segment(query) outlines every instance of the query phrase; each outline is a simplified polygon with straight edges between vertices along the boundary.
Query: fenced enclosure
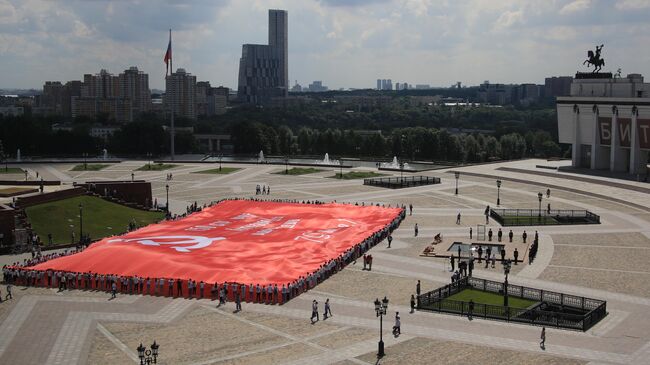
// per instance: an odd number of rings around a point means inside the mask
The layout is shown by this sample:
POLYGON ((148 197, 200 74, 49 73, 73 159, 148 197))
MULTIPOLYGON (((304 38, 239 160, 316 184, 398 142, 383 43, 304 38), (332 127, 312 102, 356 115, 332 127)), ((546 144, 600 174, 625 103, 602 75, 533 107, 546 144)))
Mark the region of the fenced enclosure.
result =
POLYGON ((427 185, 440 184, 441 180, 437 177, 421 176, 410 176, 406 177, 396 177, 376 178, 372 178, 364 179, 364 185, 375 186, 395 189, 413 187, 427 185))
MULTIPOLYGON (((475 317, 544 326, 586 331, 607 315, 606 302, 600 300, 509 284, 507 290, 509 297, 531 300, 537 303, 527 308, 518 308, 484 304, 480 303, 473 303, 473 309, 471 315, 475 317)), ((447 299, 451 296, 467 289, 472 289, 504 295, 504 283, 471 277, 465 277, 455 282, 418 296, 417 301, 417 310, 440 312, 461 315, 470 315, 470 302, 447 299)))
POLYGON ((491 209, 490 214, 491 218, 498 222, 503 226, 523 226, 546 225, 566 225, 589 224, 600 224, 600 216, 586 210, 554 210, 532 209, 491 209))

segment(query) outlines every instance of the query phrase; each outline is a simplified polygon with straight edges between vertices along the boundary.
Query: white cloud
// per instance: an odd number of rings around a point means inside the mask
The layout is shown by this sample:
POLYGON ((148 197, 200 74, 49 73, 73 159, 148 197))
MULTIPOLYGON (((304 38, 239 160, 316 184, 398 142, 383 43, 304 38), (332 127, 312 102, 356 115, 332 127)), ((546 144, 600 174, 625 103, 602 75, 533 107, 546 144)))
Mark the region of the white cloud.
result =
POLYGON ((562 7, 559 12, 561 15, 565 15, 578 12, 583 11, 589 8, 591 4, 591 0, 576 0, 562 7))
POLYGON ((646 0, 618 0, 615 5, 617 9, 622 10, 630 10, 645 9, 650 8, 650 1, 646 0))
POLYGON ((517 11, 507 11, 501 14, 494 24, 494 30, 498 31, 506 29, 511 27, 517 24, 521 24, 523 20, 523 13, 521 9, 517 11))
POLYGON ((164 71, 162 59, 167 43, 167 29, 174 28, 174 66, 185 68, 202 80, 207 80, 216 85, 237 86, 238 65, 242 43, 267 43, 267 8, 279 8, 289 10, 289 78, 303 84, 319 79, 331 87, 372 87, 377 78, 391 78, 401 82, 449 85, 456 81, 474 85, 488 79, 497 82, 542 82, 545 76, 573 74, 583 59, 585 50, 592 49, 595 42, 604 43, 608 63, 632 72, 650 74, 650 36, 647 21, 650 17, 650 8, 644 7, 649 1, 587 1, 451 0, 219 0, 195 0, 190 3, 165 1, 158 3, 128 1, 106 2, 90 1, 56 2, 41 0, 0 0, 0 70, 0 84, 4 87, 40 87, 45 80, 74 80, 105 67, 114 74, 134 65, 149 73, 151 88, 162 88, 164 71))

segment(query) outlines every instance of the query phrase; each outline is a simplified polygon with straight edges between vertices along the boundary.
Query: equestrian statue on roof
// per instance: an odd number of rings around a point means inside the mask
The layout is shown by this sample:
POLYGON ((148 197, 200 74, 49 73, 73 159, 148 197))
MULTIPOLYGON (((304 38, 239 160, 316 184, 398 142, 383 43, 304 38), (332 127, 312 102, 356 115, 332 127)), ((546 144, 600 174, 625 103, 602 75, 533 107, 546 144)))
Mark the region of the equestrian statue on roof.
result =
POLYGON ((591 73, 596 73, 600 71, 603 65, 604 66, 605 65, 605 61, 601 57, 601 51, 603 47, 602 43, 600 46, 596 46, 596 48, 595 52, 591 50, 588 51, 588 59, 583 62, 583 66, 585 63, 591 65, 595 68, 594 69, 591 73))

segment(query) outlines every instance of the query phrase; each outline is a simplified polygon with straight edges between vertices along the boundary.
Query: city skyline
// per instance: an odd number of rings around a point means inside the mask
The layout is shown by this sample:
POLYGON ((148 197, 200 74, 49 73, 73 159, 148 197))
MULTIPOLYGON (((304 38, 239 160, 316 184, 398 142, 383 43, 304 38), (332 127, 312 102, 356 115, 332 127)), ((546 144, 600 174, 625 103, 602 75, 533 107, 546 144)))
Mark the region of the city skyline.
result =
POLYGON ((267 12, 270 7, 284 9, 290 13, 289 80, 322 80, 333 88, 374 88, 377 77, 436 86, 449 86, 460 80, 465 85, 477 85, 486 80, 501 83, 542 83, 546 76, 571 75, 577 71, 588 71, 581 63, 586 57, 586 51, 604 43, 605 71, 650 74, 650 50, 641 46, 648 43, 650 2, 633 0, 613 2, 580 0, 537 3, 468 1, 461 4, 422 0, 379 0, 357 1, 335 0, 309 1, 235 1, 142 4, 131 2, 81 2, 77 3, 25 2, 0 0, 0 65, 4 71, 0 77, 0 88, 40 88, 45 81, 77 80, 80 73, 95 72, 99 69, 122 70, 134 66, 149 74, 151 89, 163 89, 165 68, 162 59, 167 43, 167 28, 174 30, 174 65, 215 84, 236 88, 241 43, 266 43, 267 12))

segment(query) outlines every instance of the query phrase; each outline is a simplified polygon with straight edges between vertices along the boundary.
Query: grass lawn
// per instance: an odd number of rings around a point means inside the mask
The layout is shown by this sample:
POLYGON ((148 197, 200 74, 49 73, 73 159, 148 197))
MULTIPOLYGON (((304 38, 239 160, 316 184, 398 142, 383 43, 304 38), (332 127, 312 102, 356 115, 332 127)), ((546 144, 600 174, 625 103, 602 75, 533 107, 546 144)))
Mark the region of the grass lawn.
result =
POLYGON ((203 174, 229 174, 236 171, 240 170, 240 168, 226 167, 222 167, 221 170, 218 168, 194 172, 192 173, 203 174))
POLYGON ((503 216, 504 221, 503 226, 514 225, 529 225, 550 224, 556 224, 557 222, 553 217, 547 216, 537 217, 539 216, 503 216))
POLYGON ((280 171, 274 172, 274 174, 285 175, 302 175, 316 173, 324 171, 324 170, 319 169, 310 167, 306 168, 296 167, 292 167, 294 168, 288 169, 288 174, 286 169, 284 169, 280 171))
MULTIPOLYGON (((486 292, 473 289, 466 289, 447 298, 447 299, 452 300, 469 302, 471 298, 476 303, 498 306, 503 306, 503 296, 496 293, 486 292)), ((509 306, 515 308, 526 308, 536 303, 535 301, 509 296, 509 306)))
POLYGON ((6 169, 5 170, 4 166, 0 166, 0 174, 24 174, 24 171, 20 168, 13 167, 9 167, 6 169))
POLYGON ((112 165, 108 164, 89 164, 83 165, 85 164, 80 164, 75 166, 69 171, 98 171, 110 166, 112 165))
MULTIPOLYGON (((346 180, 353 179, 359 179, 377 177, 381 176, 385 176, 385 174, 378 173, 370 171, 348 171, 350 172, 343 173, 342 179, 346 180)), ((335 175, 330 177, 330 178, 334 178, 338 179, 342 178, 340 173, 336 173, 335 175)))
POLYGON ((174 168, 178 166, 179 165, 173 164, 169 164, 158 163, 154 164, 147 164, 136 169, 136 171, 160 171, 174 168))
POLYGON ((39 189, 32 187, 11 187, 9 188, 1 188, 0 191, 0 197, 7 197, 19 195, 30 192, 37 192, 40 190, 39 189))
POLYGON ((26 208, 26 213, 33 228, 43 241, 47 243, 47 234, 52 233, 54 244, 66 244, 71 242, 71 232, 75 231, 75 238, 79 240, 79 204, 83 204, 83 234, 90 234, 91 239, 97 239, 125 232, 130 221, 135 220, 138 226, 142 226, 159 221, 165 216, 163 212, 149 212, 131 208, 104 200, 100 198, 87 196, 80 196, 38 205, 26 208))

